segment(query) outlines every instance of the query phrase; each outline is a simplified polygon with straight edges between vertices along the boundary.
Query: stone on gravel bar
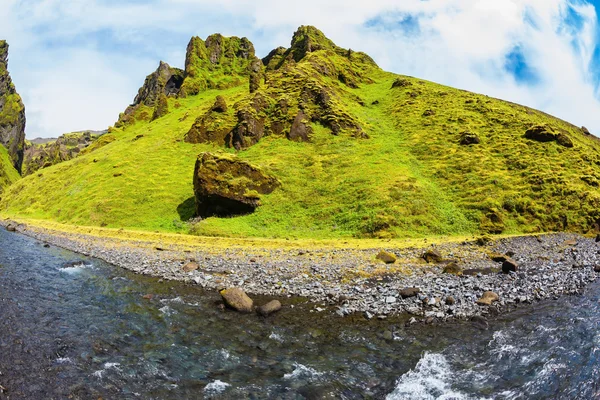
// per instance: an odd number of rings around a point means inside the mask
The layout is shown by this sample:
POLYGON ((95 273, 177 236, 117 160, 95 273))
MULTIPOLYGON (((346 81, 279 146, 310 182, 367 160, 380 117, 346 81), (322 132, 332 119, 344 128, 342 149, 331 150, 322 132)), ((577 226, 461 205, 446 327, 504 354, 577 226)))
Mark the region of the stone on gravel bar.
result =
POLYGON ((12 224, 8 223, 10 224, 6 225, 6 230, 10 232, 14 232, 16 231, 16 227, 12 224))
POLYGON ((495 292, 489 291, 485 291, 482 296, 476 303, 480 305, 490 305, 494 302, 499 300, 499 296, 495 292))
POLYGON ((502 265, 502 269, 503 273, 507 274, 510 272, 516 272, 518 269, 518 263, 514 260, 511 258, 509 258, 504 261, 502 265))
POLYGON ((191 272, 196 270, 199 269, 199 265, 197 262, 193 261, 186 263, 182 268, 183 271, 186 272, 191 272))
POLYGON ((279 300, 272 300, 264 305, 257 308, 257 313, 265 317, 280 310, 281 310, 282 306, 279 300))
POLYGON ((405 288, 399 291, 400 296, 404 299, 407 298, 410 298, 416 296, 419 292, 420 294, 420 290, 419 288, 411 287, 409 288, 405 288))
POLYGON ((440 252, 434 249, 431 249, 426 251, 423 255, 423 260, 424 258, 427 263, 431 263, 433 262, 437 263, 442 262, 443 258, 440 252))
POLYGON ((242 312, 253 312, 253 300, 247 296, 245 292, 238 288, 230 288, 228 289, 224 289, 219 292, 227 306, 237 311, 242 312))
POLYGON ((447 274, 458 275, 462 275, 462 270, 456 262, 449 262, 445 267, 444 266, 443 273, 447 274))
POLYGON ((382 250, 377 254, 376 258, 382 261, 387 264, 391 264, 396 262, 397 259, 395 255, 391 253, 384 250, 382 250))

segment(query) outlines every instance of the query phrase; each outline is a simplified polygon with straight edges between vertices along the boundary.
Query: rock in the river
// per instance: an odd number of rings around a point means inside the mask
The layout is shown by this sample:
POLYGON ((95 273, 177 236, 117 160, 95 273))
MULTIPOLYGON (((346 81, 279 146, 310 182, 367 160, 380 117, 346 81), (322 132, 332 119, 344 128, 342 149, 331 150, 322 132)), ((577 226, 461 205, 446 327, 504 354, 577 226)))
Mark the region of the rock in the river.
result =
POLYGON ((240 312, 244 312, 248 313, 253 311, 253 300, 247 296, 245 292, 238 288, 230 288, 228 289, 224 289, 219 292, 227 306, 235 310, 240 312))
POLYGON ((395 255, 391 253, 384 250, 382 250, 377 254, 376 258, 382 261, 387 264, 391 264, 395 262, 397 259, 395 255))
POLYGON ((444 259, 443 258, 440 252, 434 249, 429 249, 423 254, 423 258, 427 263, 431 263, 433 262, 437 263, 442 261, 444 259))
POLYGON ((199 269, 199 265, 197 262, 193 261, 186 263, 182 268, 183 271, 186 272, 191 272, 196 270, 199 269))
POLYGON ((263 316, 267 316, 271 314, 280 310, 281 310, 282 306, 279 300, 272 300, 264 305, 257 308, 257 313, 263 316))
POLYGON ((485 291, 482 296, 476 303, 480 305, 490 305, 494 302, 498 301, 499 300, 499 296, 495 292, 489 291, 485 291))
POLYGON ((518 263, 514 260, 512 258, 508 258, 503 262, 502 267, 502 269, 503 273, 507 274, 510 272, 516 272, 518 269, 518 263))
POLYGON ((410 287, 409 288, 405 288, 399 291, 400 295, 403 299, 408 298, 410 298, 416 296, 419 292, 420 294, 420 288, 410 287))
POLYGON ((10 232, 15 232, 16 230, 16 226, 11 223, 10 222, 7 226, 6 224, 6 230, 10 232))
POLYGON ((260 204, 260 195, 270 193, 281 185, 277 179, 265 173, 260 169, 231 155, 217 155, 207 152, 199 155, 195 166, 194 177, 194 188, 196 204, 196 215, 204 218, 212 216, 228 216, 248 214, 254 211, 260 204))

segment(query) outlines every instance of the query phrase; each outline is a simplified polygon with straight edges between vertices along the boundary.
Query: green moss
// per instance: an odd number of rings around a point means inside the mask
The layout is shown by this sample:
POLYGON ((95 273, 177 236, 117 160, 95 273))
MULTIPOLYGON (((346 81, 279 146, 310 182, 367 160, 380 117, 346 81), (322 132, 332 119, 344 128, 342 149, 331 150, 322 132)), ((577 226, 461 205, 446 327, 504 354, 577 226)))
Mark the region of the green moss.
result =
POLYGON ((489 232, 524 233, 558 230, 586 232, 600 219, 600 142, 568 123, 526 107, 416 79, 383 72, 358 52, 343 52, 307 32, 307 38, 323 47, 306 53, 298 60, 287 58, 288 50, 276 52, 267 63, 267 82, 250 96, 247 76, 231 75, 244 80, 239 85, 220 90, 206 79, 225 77, 223 66, 206 64, 210 47, 198 39, 190 44, 198 59, 185 66, 205 83, 198 95, 178 99, 179 107, 170 107, 168 114, 151 122, 152 108, 138 110, 130 122, 106 135, 104 146, 70 161, 45 169, 42 177, 30 176, 10 186, 0 204, 4 215, 33 217, 77 224, 178 232, 187 232, 191 227, 180 220, 189 217, 189 204, 194 195, 192 181, 194 164, 199 153, 218 150, 235 153, 234 149, 210 142, 193 144, 182 141, 198 117, 207 114, 220 94, 233 106, 223 117, 227 126, 243 110, 264 124, 264 135, 250 147, 236 153, 239 158, 269 170, 281 183, 281 188, 261 198, 261 206, 252 214, 234 218, 208 218, 194 225, 194 232, 207 235, 318 238, 376 237, 423 237, 435 235, 483 235, 489 232), (309 142, 293 142, 284 137, 301 108, 312 131, 309 142), (568 138, 574 146, 568 147, 556 140, 541 142, 525 138, 527 129, 541 124, 568 138), (461 145, 465 131, 481 139, 478 145, 461 145), (253 103, 260 94, 265 104, 256 108, 253 103), (359 128, 370 138, 357 139, 359 128))

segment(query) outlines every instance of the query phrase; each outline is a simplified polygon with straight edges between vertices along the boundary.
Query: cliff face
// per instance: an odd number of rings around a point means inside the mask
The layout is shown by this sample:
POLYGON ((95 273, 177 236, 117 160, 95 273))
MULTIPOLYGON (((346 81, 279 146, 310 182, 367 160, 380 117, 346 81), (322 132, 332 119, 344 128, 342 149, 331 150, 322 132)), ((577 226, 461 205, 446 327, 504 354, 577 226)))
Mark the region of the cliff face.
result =
POLYGON ((24 148, 26 118, 25 117, 25 109, 21 98, 17 92, 8 72, 8 45, 6 41, 0 40, 0 143, 6 147, 11 161, 15 169, 20 172, 23 160, 24 148))

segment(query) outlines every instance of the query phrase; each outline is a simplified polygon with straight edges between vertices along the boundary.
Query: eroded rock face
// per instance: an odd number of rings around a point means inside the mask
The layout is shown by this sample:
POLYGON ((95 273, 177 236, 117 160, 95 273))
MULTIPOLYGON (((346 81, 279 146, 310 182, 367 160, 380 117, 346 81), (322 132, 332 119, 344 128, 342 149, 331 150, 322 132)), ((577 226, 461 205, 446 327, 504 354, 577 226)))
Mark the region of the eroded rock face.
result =
POLYGON ((133 123, 135 119, 136 112, 143 106, 151 108, 151 114, 141 119, 156 119, 168 114, 168 97, 178 95, 184 80, 184 71, 178 68, 170 67, 168 64, 161 61, 156 71, 146 77, 145 82, 139 90, 132 104, 119 116, 119 120, 114 126, 119 127, 133 123))
POLYGON ((253 212, 260 204, 260 195, 272 193, 280 184, 277 179, 268 175, 256 167, 231 155, 217 155, 207 152, 199 155, 195 166, 194 177, 194 187, 196 206, 196 215, 201 217, 242 215, 253 212))
POLYGON ((220 145, 230 145, 227 141, 231 131, 234 127, 236 123, 233 114, 228 111, 228 107, 225 99, 221 96, 217 96, 213 105, 206 113, 198 117, 184 138, 187 143, 214 143, 220 145))
POLYGON ((26 116, 25 115, 25 109, 21 98, 17 92, 8 71, 8 45, 5 40, 0 40, 0 144, 4 145, 7 149, 14 167, 20 174, 22 167, 24 152, 26 116))

